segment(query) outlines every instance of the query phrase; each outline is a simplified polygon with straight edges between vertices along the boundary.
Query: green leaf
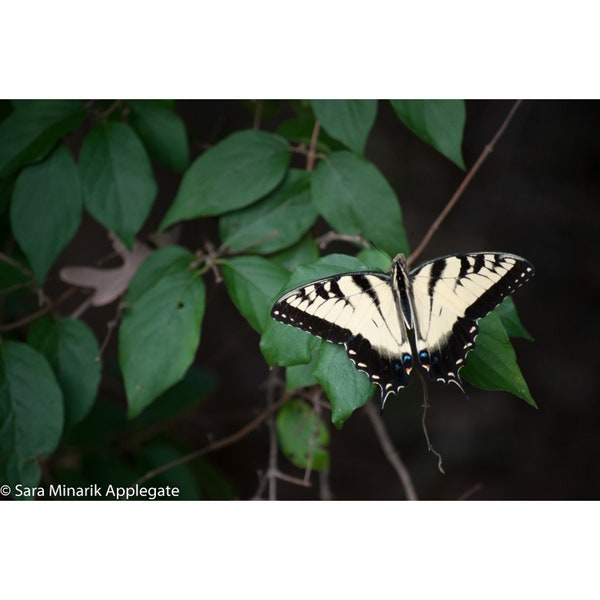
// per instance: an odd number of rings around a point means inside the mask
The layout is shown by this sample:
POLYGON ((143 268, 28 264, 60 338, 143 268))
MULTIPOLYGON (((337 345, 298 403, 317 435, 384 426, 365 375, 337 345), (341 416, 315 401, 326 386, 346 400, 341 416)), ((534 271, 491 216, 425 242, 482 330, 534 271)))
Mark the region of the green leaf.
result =
POLYGON ((392 105, 398 116, 406 126, 427 143, 431 145, 457 165, 460 169, 465 169, 461 148, 466 117, 465 104, 463 100, 391 100, 392 105))
POLYGON ((343 346, 329 343, 322 343, 314 373, 315 378, 323 388, 331 403, 332 415, 332 421, 339 430, 353 411, 362 406, 371 398, 375 391, 376 386, 370 382, 366 374, 358 371, 347 355, 343 346))
POLYGON ((248 130, 235 133, 220 142, 195 160, 185 174, 174 201, 160 225, 161 231, 176 222, 204 216, 218 215, 247 206, 273 190, 282 180, 286 174, 290 157, 290 152, 287 142, 279 136, 258 130, 248 130))
POLYGON ((270 317, 270 311, 273 301, 289 274, 285 269, 266 259, 258 256, 242 256, 229 259, 223 263, 222 270, 225 283, 229 294, 236 307, 253 328, 259 333, 263 331, 270 317))
POLYGON ((319 249, 313 238, 307 235, 302 238, 298 243, 271 256, 270 260, 290 271, 295 270, 298 266, 316 261, 319 257, 319 249))
POLYGON ((187 250, 177 245, 169 245, 152 252, 139 267, 129 284, 127 293, 124 301, 131 304, 136 302, 140 297, 157 283, 164 277, 172 273, 180 273, 190 266, 195 259, 195 256, 187 250))
POLYGON ((72 425, 82 420, 89 412, 95 400, 100 380, 101 368, 98 345, 95 336, 86 324, 79 320, 67 319, 56 320, 50 317, 45 317, 33 323, 28 336, 28 343, 46 357, 63 391, 66 423, 72 425))
POLYGON ((56 448, 59 442, 63 425, 63 403, 62 394, 52 371, 45 358, 29 346, 19 342, 0 342, 0 468, 4 471, 7 482, 13 486, 18 483, 28 486, 35 486, 39 483, 40 473, 36 458, 51 454, 56 448))
POLYGON ((392 264, 392 258, 385 253, 375 248, 368 248, 360 251, 356 256, 357 259, 374 270, 379 270, 383 272, 389 271, 392 264))
POLYGON ((21 105, 0 124, 0 178, 8 176, 23 166, 43 158, 60 139, 80 124, 85 117, 85 110, 83 105, 80 101, 60 100, 44 100, 42 101, 31 101, 21 105))
POLYGON ((512 297, 508 296, 504 300, 495 310, 495 313, 499 316, 504 327, 509 337, 520 337, 533 342, 533 338, 531 335, 524 327, 521 322, 512 297))
POLYGON ((39 283, 43 282, 49 269, 61 251, 73 237, 80 225, 82 214, 82 196, 77 168, 69 151, 61 144, 43 161, 25 168, 20 174, 16 182, 10 212, 10 216, 14 234, 30 264, 39 283))
POLYGON ((460 372, 461 377, 478 387, 490 390, 505 390, 523 399, 532 406, 537 407, 520 370, 517 364, 515 352, 498 315, 493 312, 479 321, 479 332, 474 350, 468 354, 465 365, 460 372))
POLYGON ((223 215, 219 222, 221 239, 232 251, 247 248, 256 253, 271 253, 295 244, 314 223, 318 216, 315 208, 310 199, 310 176, 309 172, 291 169, 281 185, 266 197, 251 206, 223 215))
POLYGON ((276 321, 269 318, 263 330, 260 342, 260 349, 266 361, 270 365, 290 366, 307 363, 311 360, 314 350, 320 346, 321 340, 304 331, 276 321))
POLYGON ((83 189, 85 207, 94 218, 110 231, 114 233, 131 249, 136 235, 146 219, 149 213, 157 193, 157 187, 149 160, 143 145, 131 127, 123 123, 113 121, 95 126, 88 134, 83 143, 79 158, 79 168, 83 189))
POLYGON ((185 125, 177 113, 160 101, 142 101, 128 101, 131 111, 130 123, 137 132, 152 157, 159 162, 177 171, 183 171, 189 163, 189 149, 185 125))
POLYGON ((399 204, 394 192, 384 177, 371 163, 345 151, 331 154, 327 159, 319 162, 313 174, 311 188, 314 202, 317 209, 333 229, 342 234, 355 235, 360 234, 393 257, 399 252, 408 253, 408 245, 399 204))
POLYGON ((297 364, 286 367, 286 390, 288 391, 304 387, 315 385, 318 383, 313 374, 317 364, 320 343, 313 353, 310 362, 303 364, 297 364))
POLYGON ((192 362, 200 340, 200 332, 205 306, 205 285, 197 272, 186 269, 164 276, 152 287, 146 291, 125 311, 119 334, 119 357, 124 379, 128 403, 128 416, 135 417, 165 390, 182 378, 192 362))
POLYGON ((362 156, 368 135, 375 121, 377 110, 377 100, 312 100, 311 104, 316 117, 321 123, 324 129, 334 138, 338 140, 355 153, 362 156))
POLYGON ((327 449, 329 442, 329 432, 327 428, 320 420, 317 414, 305 403, 296 400, 292 400, 283 405, 276 415, 276 427, 280 447, 285 456, 297 467, 305 469, 309 466, 314 470, 329 470, 329 453, 327 449))

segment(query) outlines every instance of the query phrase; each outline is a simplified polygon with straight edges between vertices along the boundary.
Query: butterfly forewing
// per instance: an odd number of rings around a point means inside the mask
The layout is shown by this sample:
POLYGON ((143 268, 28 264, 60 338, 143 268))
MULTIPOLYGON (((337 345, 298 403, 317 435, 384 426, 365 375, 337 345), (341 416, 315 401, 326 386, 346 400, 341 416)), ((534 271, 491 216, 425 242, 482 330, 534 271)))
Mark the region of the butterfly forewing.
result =
POLYGON ((512 293, 533 275, 533 266, 527 261, 515 255, 490 252, 447 256, 425 263, 411 272, 411 299, 415 319, 415 341, 419 361, 428 371, 431 378, 437 381, 460 383, 458 371, 464 364, 467 353, 473 348, 478 331, 477 320, 490 312, 508 295, 512 293))
POLYGON ((400 317, 388 276, 382 274, 365 272, 340 275, 320 280, 297 288, 282 296, 274 305, 271 314, 278 321, 295 326, 331 342, 344 344, 346 351, 358 370, 365 372, 373 382, 381 387, 383 400, 389 393, 395 392, 409 383, 406 368, 412 363, 410 346, 405 329, 400 317))

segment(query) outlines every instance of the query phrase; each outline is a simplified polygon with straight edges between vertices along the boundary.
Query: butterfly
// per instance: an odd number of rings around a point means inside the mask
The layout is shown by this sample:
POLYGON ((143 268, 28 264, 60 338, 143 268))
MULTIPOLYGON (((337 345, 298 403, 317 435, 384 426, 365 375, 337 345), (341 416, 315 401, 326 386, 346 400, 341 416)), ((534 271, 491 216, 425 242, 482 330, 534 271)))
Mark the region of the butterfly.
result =
POLYGON ((467 353, 473 349, 479 329, 476 323, 534 275, 534 267, 528 260, 512 254, 495 252, 478 252, 448 255, 426 262, 409 271, 404 255, 399 255, 394 259, 390 274, 372 271, 345 273, 313 281, 285 293, 272 305, 271 316, 277 321, 299 328, 327 341, 344 345, 348 355, 358 370, 366 373, 371 381, 380 387, 382 409, 388 396, 407 386, 412 368, 417 361, 434 381, 456 384, 462 389, 459 371, 464 365, 467 353))

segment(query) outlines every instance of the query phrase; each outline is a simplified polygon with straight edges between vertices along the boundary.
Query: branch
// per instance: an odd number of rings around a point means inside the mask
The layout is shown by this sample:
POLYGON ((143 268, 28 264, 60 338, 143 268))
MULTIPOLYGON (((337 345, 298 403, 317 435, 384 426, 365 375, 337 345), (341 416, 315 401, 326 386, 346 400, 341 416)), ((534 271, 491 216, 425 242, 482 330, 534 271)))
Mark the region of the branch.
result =
POLYGON ((314 168, 316 156, 316 147, 320 130, 320 122, 317 120, 315 123, 312 134, 309 148, 307 154, 307 160, 306 171, 311 172, 314 168))
POLYGON ((420 243, 407 260, 409 266, 413 264, 416 259, 422 252, 451 210, 457 202, 485 160, 492 151, 507 127, 521 103, 521 100, 517 100, 502 124, 488 145, 485 146, 482 152, 477 160, 466 175, 456 191, 440 214, 431 226, 420 243))
POLYGON ((417 500, 418 498, 415 490, 408 470, 402 461, 391 440, 386 430, 382 419, 378 411, 372 402, 368 402, 365 406, 365 410, 374 428, 382 449, 387 459, 396 472, 403 486, 407 500, 417 500))
POLYGON ((133 485, 143 483, 166 471, 186 463, 214 451, 224 448, 237 442, 253 431, 266 420, 277 410, 283 405, 288 398, 284 397, 270 406, 263 412, 236 432, 226 437, 211 443, 203 448, 202 448, 147 472, 141 477, 135 481, 133 485))

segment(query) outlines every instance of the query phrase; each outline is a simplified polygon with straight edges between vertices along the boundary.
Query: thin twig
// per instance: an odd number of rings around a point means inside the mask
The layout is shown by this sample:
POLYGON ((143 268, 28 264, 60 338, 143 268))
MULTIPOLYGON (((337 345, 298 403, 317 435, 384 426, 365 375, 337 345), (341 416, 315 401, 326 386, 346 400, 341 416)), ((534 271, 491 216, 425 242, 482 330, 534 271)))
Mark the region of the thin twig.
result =
POLYGON ((166 471, 186 463, 214 451, 224 448, 237 442, 253 431, 273 414, 277 410, 283 405, 287 398, 282 398, 274 403, 254 419, 237 431, 231 435, 211 443, 202 448, 147 472, 144 475, 134 482, 134 485, 143 483, 166 471))
POLYGON ((387 432, 382 419, 375 405, 371 402, 367 402, 364 409, 374 428, 384 454, 389 462, 396 472, 401 482, 408 500, 417 500, 418 498, 408 470, 402 461, 387 432))
POLYGON ((24 317, 16 321, 6 325, 0 325, 0 332, 10 331, 16 329, 33 321, 50 312, 55 308, 74 294, 78 289, 74 287, 70 287, 60 296, 50 304, 48 304, 39 310, 24 317))
POLYGON ((263 105, 263 101, 261 100, 257 100, 256 103, 256 107, 254 113, 253 125, 253 129, 256 130, 260 129, 260 127, 263 105))
POLYGON ((486 145, 475 163, 466 175, 456 191, 440 214, 433 223, 418 246, 412 253, 407 262, 409 266, 413 264, 416 259, 422 252, 451 210, 457 202, 472 179, 488 156, 492 151, 507 127, 521 103, 520 99, 514 104, 509 113, 489 144, 486 145))
POLYGON ((463 501, 468 499, 475 494, 482 490, 483 487, 481 483, 477 483, 461 495, 458 499, 459 501, 463 501))
MULTIPOLYGON (((269 480, 269 490, 268 494, 269 500, 276 500, 277 496, 277 478, 278 468, 277 463, 279 447, 278 443, 275 419, 272 413, 268 421, 269 433, 269 465, 267 473, 269 480)), ((267 399, 267 409, 273 406, 274 402, 275 386, 274 379, 278 378, 278 367, 271 370, 267 382, 267 389, 266 393, 267 399)))
POLYGON ((328 231, 328 232, 320 236, 315 240, 320 249, 324 249, 326 246, 335 241, 342 241, 356 244, 368 249, 370 246, 369 242, 360 235, 353 235, 341 234, 334 231, 328 231))
POLYGON ((316 147, 320 130, 320 123, 317 119, 314 126, 311 138, 310 145, 307 152, 307 156, 306 171, 311 172, 314 168, 316 157, 316 147))

